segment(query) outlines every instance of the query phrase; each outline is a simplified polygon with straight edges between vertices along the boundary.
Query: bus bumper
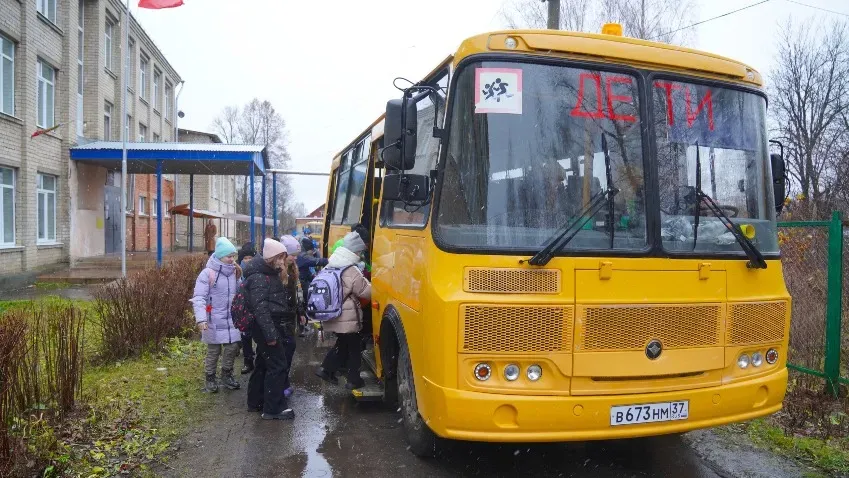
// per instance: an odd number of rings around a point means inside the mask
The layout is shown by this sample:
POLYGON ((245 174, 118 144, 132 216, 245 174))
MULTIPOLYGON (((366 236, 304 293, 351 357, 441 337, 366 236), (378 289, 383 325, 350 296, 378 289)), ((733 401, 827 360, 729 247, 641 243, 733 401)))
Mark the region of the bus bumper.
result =
POLYGON ((781 409, 787 385, 787 369, 783 368, 776 372, 748 380, 716 387, 659 393, 603 396, 535 396, 480 393, 441 387, 425 379, 424 395, 419 397, 425 401, 426 423, 439 436, 457 440, 500 442, 549 442, 629 438, 674 433, 744 421, 771 414, 781 409), (689 418, 684 420, 630 425, 610 426, 611 406, 644 404, 689 400, 689 418))

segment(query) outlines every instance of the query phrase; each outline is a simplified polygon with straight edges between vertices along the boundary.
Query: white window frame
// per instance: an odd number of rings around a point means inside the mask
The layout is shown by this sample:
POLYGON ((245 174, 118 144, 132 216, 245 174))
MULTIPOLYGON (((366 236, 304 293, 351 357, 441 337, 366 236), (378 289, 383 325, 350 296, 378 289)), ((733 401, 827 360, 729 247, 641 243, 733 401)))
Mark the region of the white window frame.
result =
MULTIPOLYGON (((132 130, 131 126, 132 122, 132 116, 128 113, 126 116, 126 122, 125 131, 127 141, 130 142, 132 137, 131 134, 132 130)), ((123 141, 123 136, 122 139, 123 141)))
POLYGON ((46 62, 39 58, 37 62, 37 120, 36 125, 41 128, 48 128, 55 125, 55 87, 57 74, 57 70, 46 62), (44 75, 45 69, 49 69, 52 73, 52 80, 47 79, 44 75), (48 96, 49 92, 49 98, 45 97, 43 102, 38 101, 42 94, 48 96))
POLYGON ((84 137, 84 0, 78 0, 78 57, 77 62, 78 76, 77 99, 76 132, 78 137, 84 137))
POLYGON ((141 56, 139 72, 139 97, 144 100, 148 100, 147 81, 147 70, 149 63, 149 58, 142 54, 141 56))
POLYGON ((16 193, 15 189, 16 181, 16 169, 0 166, 0 174, 3 170, 7 170, 11 171, 12 177, 12 185, 7 185, 0 182, 0 248, 16 247, 16 229, 15 225, 16 205, 16 193), (6 218, 2 215, 5 210, 4 198, 6 196, 2 193, 7 189, 11 189, 12 193, 12 214, 11 218, 6 218), (5 223, 6 219, 11 220, 12 225, 12 238, 11 242, 4 241, 5 223))
POLYGON ((159 134, 155 133, 153 133, 152 138, 152 142, 156 143, 161 142, 161 137, 159 134))
POLYGON ((164 218, 170 218, 171 216, 170 211, 171 205, 171 201, 167 200, 163 203, 164 218))
POLYGON ((138 205, 139 209, 138 214, 141 216, 146 216, 148 215, 147 210, 147 197, 143 195, 139 195, 138 198, 138 205))
POLYGON ((156 203, 158 196, 159 195, 153 195, 151 199, 151 217, 157 217, 157 210, 156 203))
POLYGON ((57 205, 56 198, 58 187, 58 176, 42 173, 37 173, 37 194, 36 199, 37 203, 36 210, 37 219, 36 226, 37 244, 51 244, 56 243, 56 233, 58 228, 57 219, 57 205), (53 205, 53 236, 49 238, 49 225, 48 206, 51 198, 53 205), (48 176, 53 178, 54 182, 54 190, 43 189, 43 178, 48 176), (41 217, 38 213, 38 204, 43 198, 44 204, 45 217, 41 217), (43 225, 44 229, 44 236, 40 236, 39 225, 43 225))
POLYGON ((112 137, 112 114, 114 107, 110 102, 104 100, 104 126, 103 137, 105 141, 111 141, 112 137))
POLYGON ((153 79, 153 83, 152 104, 153 108, 157 113, 160 109, 160 93, 162 78, 162 73, 154 68, 153 79))
POLYGON ((138 130, 138 142, 146 142, 147 132, 148 132, 147 127, 147 126, 141 123, 139 123, 138 130))
POLYGON ((0 34, 0 112, 14 117, 15 107, 15 60, 16 46, 14 42, 4 35, 0 34), (11 84, 7 85, 4 80, 6 76, 6 68, 11 68, 11 84), (4 92, 8 89, 7 88, 11 90, 11 103, 7 105, 3 99, 7 96, 4 92), (6 43, 11 44, 12 53, 11 57, 4 53, 6 43))
POLYGON ((135 83, 135 41, 131 36, 128 40, 128 49, 125 56, 125 69, 127 76, 127 87, 128 91, 133 91, 135 83))
POLYGON ((38 13, 51 22, 55 24, 57 23, 57 0, 36 0, 37 8, 38 13))
POLYGON ((170 82, 166 81, 165 84, 165 119, 171 120, 173 100, 173 93, 174 89, 170 82))
POLYGON ((104 39, 104 65, 107 70, 113 71, 113 50, 114 52, 113 44, 115 25, 115 23, 112 19, 107 17, 105 22, 104 39))

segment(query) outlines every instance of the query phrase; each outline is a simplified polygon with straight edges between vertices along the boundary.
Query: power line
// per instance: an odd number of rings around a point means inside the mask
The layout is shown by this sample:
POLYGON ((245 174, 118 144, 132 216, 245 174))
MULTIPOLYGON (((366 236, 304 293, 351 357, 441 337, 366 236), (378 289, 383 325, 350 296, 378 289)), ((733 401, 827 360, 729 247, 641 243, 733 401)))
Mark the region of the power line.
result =
POLYGON ((726 13, 710 18, 706 19, 684 27, 679 28, 675 30, 661 34, 650 39, 655 40, 662 37, 687 29, 724 17, 728 16, 753 7, 769 2, 771 0, 764 0, 726 13))
POLYGON ((849 14, 836 11, 808 4, 793 0, 784 0, 790 3, 795 4, 826 12, 842 16, 849 18, 849 14))

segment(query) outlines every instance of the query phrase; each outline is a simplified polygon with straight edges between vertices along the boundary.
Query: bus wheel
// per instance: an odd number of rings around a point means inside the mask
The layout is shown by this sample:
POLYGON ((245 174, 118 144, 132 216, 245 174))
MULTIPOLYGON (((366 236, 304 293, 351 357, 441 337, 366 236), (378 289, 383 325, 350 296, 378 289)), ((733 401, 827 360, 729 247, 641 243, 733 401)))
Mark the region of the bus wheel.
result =
POLYGON ((399 340, 400 346, 397 374, 399 404, 406 437, 412 453, 420 457, 432 457, 436 454, 437 437, 424 422, 418 411, 412 365, 406 340, 399 340))

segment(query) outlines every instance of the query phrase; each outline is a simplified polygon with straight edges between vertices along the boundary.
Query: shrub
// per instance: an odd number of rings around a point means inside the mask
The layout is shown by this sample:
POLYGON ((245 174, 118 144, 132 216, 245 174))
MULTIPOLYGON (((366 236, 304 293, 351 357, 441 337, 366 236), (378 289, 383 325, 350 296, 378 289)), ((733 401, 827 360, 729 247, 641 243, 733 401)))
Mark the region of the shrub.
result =
POLYGON ((25 306, 7 311, 0 316, 0 422, 0 475, 20 473, 23 463, 36 461, 32 454, 42 452, 43 441, 39 441, 43 434, 33 434, 33 423, 40 423, 49 429, 48 422, 60 421, 74 408, 81 393, 84 361, 83 342, 86 312, 69 302, 31 302, 25 306))
POLYGON ((122 359, 137 356, 145 352, 162 350, 168 338, 189 336, 194 333, 193 320, 190 315, 191 305, 188 299, 192 297, 195 279, 205 265, 206 257, 190 256, 171 261, 161 268, 147 269, 104 286, 95 293, 95 305, 101 337, 100 356, 104 359, 122 359))

